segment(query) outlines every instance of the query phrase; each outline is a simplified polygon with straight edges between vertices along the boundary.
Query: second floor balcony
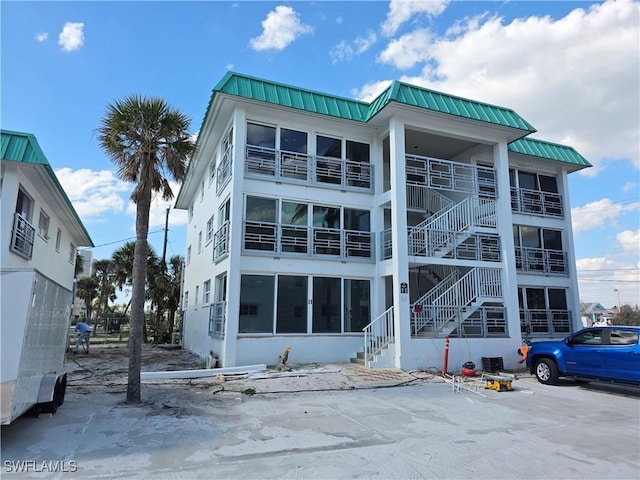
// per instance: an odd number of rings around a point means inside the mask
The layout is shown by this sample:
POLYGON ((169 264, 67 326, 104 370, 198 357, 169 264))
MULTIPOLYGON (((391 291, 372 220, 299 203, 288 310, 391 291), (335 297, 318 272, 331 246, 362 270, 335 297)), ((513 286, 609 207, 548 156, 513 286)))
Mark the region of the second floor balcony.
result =
POLYGON ((522 188, 515 188, 511 187, 511 208, 513 212, 529 214, 564 218, 562 198, 560 194, 522 188))
POLYGON ((353 261, 374 261, 374 234, 369 232, 319 227, 298 226, 264 222, 245 221, 243 231, 243 251, 256 253, 260 252, 272 255, 299 256, 326 259, 330 258, 353 261))
POLYGON ((11 251, 29 260, 32 259, 35 235, 35 227, 31 225, 25 217, 18 213, 15 213, 10 246, 11 251))
POLYGON ((528 273, 540 273, 549 274, 568 275, 567 256, 566 252, 559 250, 544 249, 540 248, 516 247, 515 252, 516 269, 521 272, 528 273))

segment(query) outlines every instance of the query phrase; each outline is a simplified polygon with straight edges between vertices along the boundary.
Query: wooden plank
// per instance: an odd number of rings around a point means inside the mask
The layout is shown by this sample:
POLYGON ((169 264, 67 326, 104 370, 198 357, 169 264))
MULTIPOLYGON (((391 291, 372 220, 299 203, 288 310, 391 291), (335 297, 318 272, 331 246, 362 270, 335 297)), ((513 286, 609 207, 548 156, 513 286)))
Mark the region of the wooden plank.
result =
POLYGON ((256 373, 266 371, 266 364, 258 364, 254 365, 233 367, 208 369, 186 370, 152 372, 141 372, 141 380, 169 379, 173 378, 178 379, 209 377, 213 377, 217 375, 234 374, 245 374, 256 373))

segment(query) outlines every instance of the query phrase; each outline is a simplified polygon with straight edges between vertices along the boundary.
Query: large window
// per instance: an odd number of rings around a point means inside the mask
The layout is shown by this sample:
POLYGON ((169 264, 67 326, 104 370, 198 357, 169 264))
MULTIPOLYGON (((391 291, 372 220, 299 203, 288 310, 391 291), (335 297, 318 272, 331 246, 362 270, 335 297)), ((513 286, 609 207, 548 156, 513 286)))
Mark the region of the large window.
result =
POLYGON ((571 317, 568 307, 566 295, 566 290, 561 288, 541 287, 518 287, 518 298, 520 310, 521 324, 522 331, 533 336, 537 335, 565 335, 571 332, 571 317))
POLYGON ((267 148, 275 149, 276 135, 276 129, 275 127, 256 124, 252 123, 247 123, 247 145, 256 146, 267 148))
POLYGON ((262 275, 244 274, 241 278, 239 317, 239 333, 244 334, 259 333, 274 334, 325 334, 362 333, 362 329, 371 321, 370 281, 366 280, 331 277, 295 275, 262 275))
POLYGON ((307 314, 308 294, 307 277, 303 276, 295 276, 282 275, 278 276, 277 305, 276 333, 307 333, 307 314))
POLYGON ((275 277, 262 275, 242 275, 241 280, 240 305, 239 316, 239 333, 273 333, 274 305, 274 291, 275 277))
POLYGON ((16 213, 20 214, 26 221, 31 222, 32 211, 33 207, 33 201, 29 195, 21 188, 19 188, 17 198, 16 209, 16 213))
POLYGON ((50 221, 49 217, 44 210, 40 210, 40 213, 38 227, 38 232, 39 236, 48 241, 49 236, 48 231, 49 233, 49 225, 50 221))
POLYGON ((280 130, 280 150, 296 153, 307 154, 307 133, 299 131, 282 128, 280 130))
POLYGON ((341 333, 341 278, 319 277, 313 277, 313 325, 312 329, 313 333, 341 333))

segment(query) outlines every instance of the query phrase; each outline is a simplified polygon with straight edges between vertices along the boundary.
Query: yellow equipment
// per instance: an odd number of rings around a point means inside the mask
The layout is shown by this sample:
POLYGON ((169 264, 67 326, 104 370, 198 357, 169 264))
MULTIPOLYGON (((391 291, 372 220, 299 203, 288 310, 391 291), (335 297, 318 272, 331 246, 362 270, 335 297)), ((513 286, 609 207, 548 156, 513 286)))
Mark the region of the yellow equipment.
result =
POLYGON ((511 377, 490 375, 484 375, 484 379, 487 381, 485 388, 488 389, 492 389, 498 391, 513 391, 512 382, 513 378, 511 377))

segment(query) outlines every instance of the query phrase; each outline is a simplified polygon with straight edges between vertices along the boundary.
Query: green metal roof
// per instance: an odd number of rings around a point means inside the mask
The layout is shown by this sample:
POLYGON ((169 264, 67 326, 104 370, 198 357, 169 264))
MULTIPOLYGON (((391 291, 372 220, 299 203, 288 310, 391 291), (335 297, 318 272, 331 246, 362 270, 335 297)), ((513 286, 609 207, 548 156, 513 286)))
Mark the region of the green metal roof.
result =
POLYGON ((572 147, 543 141, 529 138, 522 138, 508 144, 508 150, 514 152, 537 157, 554 160, 582 167, 591 167, 592 165, 581 155, 575 150, 572 147))
POLYGON ((81 228, 88 241, 88 246, 94 247, 93 242, 85 227, 74 208, 67 195, 57 178, 47 159, 33 134, 6 130, 2 129, 0 132, 0 159, 13 162, 42 165, 50 179, 52 180, 76 221, 81 228))
POLYGON ((371 103, 326 94, 232 72, 228 72, 214 89, 211 101, 217 93, 222 93, 290 108, 366 123, 391 102, 395 102, 424 109, 525 131, 529 133, 537 130, 512 110, 462 98, 395 81, 371 103))

